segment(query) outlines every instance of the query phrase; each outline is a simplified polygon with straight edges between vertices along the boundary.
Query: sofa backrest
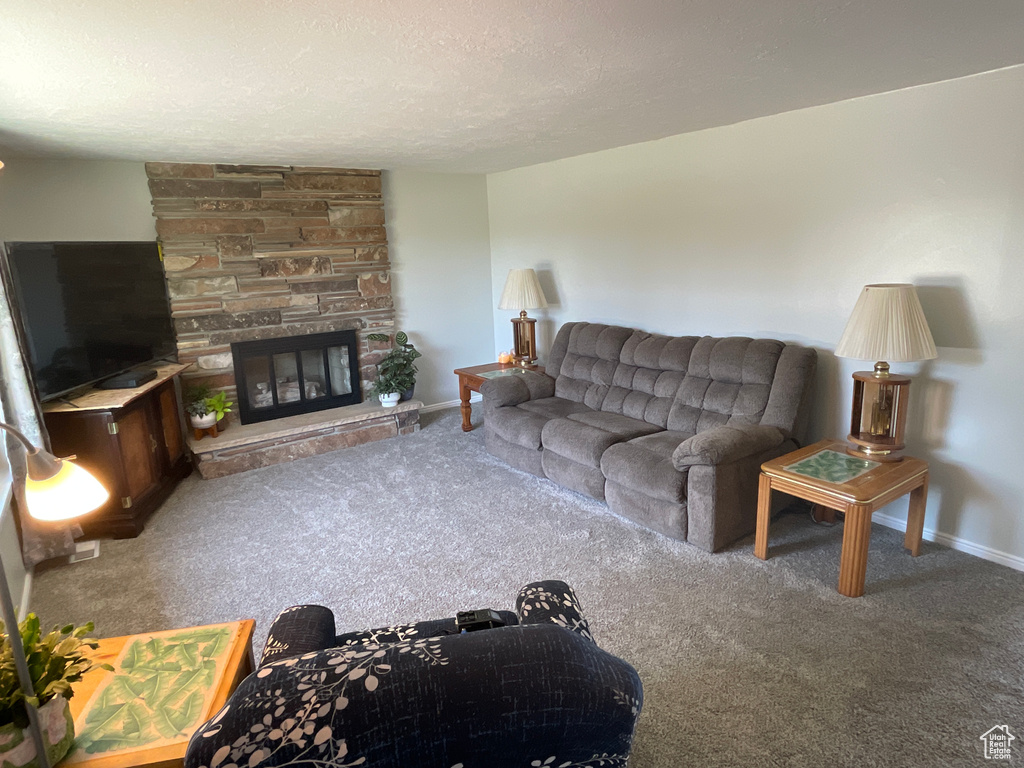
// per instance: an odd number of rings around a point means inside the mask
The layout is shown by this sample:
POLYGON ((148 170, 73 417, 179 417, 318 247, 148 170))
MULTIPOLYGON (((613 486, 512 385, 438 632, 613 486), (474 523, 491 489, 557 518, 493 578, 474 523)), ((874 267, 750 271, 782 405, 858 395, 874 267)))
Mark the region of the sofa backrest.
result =
POLYGON ((582 403, 595 410, 600 410, 612 382, 615 370, 619 363, 622 347, 634 333, 634 329, 591 323, 578 322, 564 324, 557 334, 545 371, 555 378, 555 396, 582 403))
POLYGON ((622 327, 587 323, 567 323, 560 328, 548 359, 547 372, 555 378, 555 394, 598 410, 619 413, 668 429, 694 434, 714 427, 734 423, 765 424, 778 427, 788 434, 799 436, 808 408, 807 392, 816 366, 815 350, 774 340, 739 337, 670 337, 622 327))
POLYGON ((713 338, 704 336, 693 349, 686 374, 669 415, 668 429, 694 433, 736 422, 751 424, 760 423, 768 403, 780 355, 785 346, 782 342, 773 340, 756 340, 744 337, 713 338))
POLYGON ((619 363, 613 374, 612 383, 601 406, 601 410, 621 414, 665 428, 678 390, 685 377, 692 351, 699 341, 699 337, 672 337, 635 330, 623 346, 619 363))

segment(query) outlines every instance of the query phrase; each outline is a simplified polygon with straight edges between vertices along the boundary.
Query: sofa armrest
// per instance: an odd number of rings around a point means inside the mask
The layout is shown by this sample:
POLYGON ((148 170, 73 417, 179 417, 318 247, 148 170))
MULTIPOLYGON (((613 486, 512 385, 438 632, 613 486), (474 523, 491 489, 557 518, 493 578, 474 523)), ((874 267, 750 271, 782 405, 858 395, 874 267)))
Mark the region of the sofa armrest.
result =
POLYGON ((761 425, 744 425, 740 426, 720 426, 699 433, 681 443, 673 453, 672 462, 676 469, 681 471, 692 465, 719 465, 733 462, 749 456, 767 451, 782 444, 786 438, 785 434, 776 427, 761 425))
POLYGON ((554 623, 593 641, 588 622, 584 617, 577 597, 571 587, 563 581, 555 580, 548 580, 529 584, 520 590, 516 603, 516 609, 521 625, 554 623))
POLYGON ((503 376, 485 381, 480 389, 484 402, 484 406, 490 408, 517 405, 527 401, 550 397, 554 396, 555 386, 555 380, 546 374, 527 372, 527 373, 503 376))
POLYGON ((314 605, 300 605, 286 608, 272 622, 258 666, 263 667, 276 661, 332 647, 335 641, 335 619, 332 611, 324 606, 314 605))

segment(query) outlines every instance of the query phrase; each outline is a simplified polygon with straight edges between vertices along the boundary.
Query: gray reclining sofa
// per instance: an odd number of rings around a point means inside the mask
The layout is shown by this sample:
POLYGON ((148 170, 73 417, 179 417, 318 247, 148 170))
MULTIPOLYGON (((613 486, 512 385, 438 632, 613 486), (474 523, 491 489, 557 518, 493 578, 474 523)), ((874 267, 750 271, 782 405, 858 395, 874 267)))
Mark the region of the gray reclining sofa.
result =
POLYGON ((578 322, 564 324, 555 338, 544 374, 534 372, 491 379, 482 385, 486 448, 513 466, 608 503, 613 511, 669 536, 713 552, 754 531, 759 469, 763 462, 797 448, 806 420, 816 362, 816 350, 779 341, 738 337, 670 337, 622 327, 578 322))

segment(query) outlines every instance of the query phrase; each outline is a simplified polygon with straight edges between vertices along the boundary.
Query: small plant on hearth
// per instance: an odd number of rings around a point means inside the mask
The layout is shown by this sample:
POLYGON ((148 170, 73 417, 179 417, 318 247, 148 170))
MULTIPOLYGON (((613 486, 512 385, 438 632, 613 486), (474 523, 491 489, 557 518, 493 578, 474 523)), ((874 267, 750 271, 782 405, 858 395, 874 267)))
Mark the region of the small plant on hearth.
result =
POLYGON ((225 392, 221 391, 216 394, 206 398, 205 403, 208 412, 216 413, 216 419, 218 422, 222 420, 227 412, 231 412, 231 407, 235 403, 227 400, 225 392))
POLYGON ((26 700, 38 709, 57 698, 70 699, 73 694, 73 687, 85 673, 94 668, 112 669, 110 665, 93 661, 88 652, 97 648, 98 641, 86 635, 95 628, 91 622, 79 627, 68 625, 62 628, 55 628, 44 636, 41 631, 39 618, 30 612, 20 624, 17 634, 24 649, 28 667, 34 689, 28 697, 19 683, 14 661, 11 639, 4 624, 0 622, 2 637, 0 644, 0 729, 12 724, 18 730, 28 726, 28 718, 25 706, 26 700))
POLYGON ((190 386, 184 390, 183 397, 186 412, 191 416, 196 418, 200 418, 212 412, 206 403, 210 399, 211 391, 209 387, 205 385, 190 386))
MULTIPOLYGON (((409 341, 406 333, 400 331, 395 334, 393 347, 377 365, 378 373, 372 392, 378 396, 398 394, 402 395, 411 391, 415 384, 417 369, 413 361, 423 356, 409 341)), ((368 341, 390 341, 390 335, 375 333, 367 336, 368 341)))

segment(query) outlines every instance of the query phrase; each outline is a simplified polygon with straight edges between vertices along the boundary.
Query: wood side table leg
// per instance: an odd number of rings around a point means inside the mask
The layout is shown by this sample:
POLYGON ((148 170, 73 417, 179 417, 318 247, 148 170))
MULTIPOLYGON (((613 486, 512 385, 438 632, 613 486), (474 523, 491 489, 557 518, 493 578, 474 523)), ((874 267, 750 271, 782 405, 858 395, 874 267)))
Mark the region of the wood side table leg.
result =
POLYGON ((811 514, 813 519, 817 522, 822 523, 836 523, 836 511, 833 509, 820 504, 813 504, 811 514))
POLYGON ((863 595, 866 573, 868 551, 870 539, 872 510, 869 506, 849 504, 845 510, 845 522, 840 563, 838 592, 848 597, 859 597, 863 595))
POLYGON ((907 527, 903 546, 910 551, 911 555, 915 557, 919 555, 923 534, 924 519, 926 506, 929 476, 926 472, 920 486, 912 491, 910 495, 907 527))
POLYGON ((460 399, 461 401, 460 408, 462 419, 462 431, 467 432, 472 431, 471 412, 470 397, 471 399, 471 389, 463 380, 460 375, 460 399))
POLYGON ((762 472, 759 478, 759 486, 755 541, 755 555, 762 560, 767 560, 768 529, 770 521, 771 503, 771 478, 766 474, 762 472))

